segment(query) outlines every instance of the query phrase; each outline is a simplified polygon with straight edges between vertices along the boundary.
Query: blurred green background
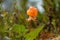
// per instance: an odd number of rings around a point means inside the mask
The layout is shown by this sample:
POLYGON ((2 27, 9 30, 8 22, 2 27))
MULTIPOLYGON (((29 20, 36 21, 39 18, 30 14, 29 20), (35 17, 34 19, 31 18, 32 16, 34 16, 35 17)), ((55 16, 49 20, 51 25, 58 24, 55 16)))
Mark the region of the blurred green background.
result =
POLYGON ((60 0, 0 0, 0 40, 47 40, 51 39, 52 40, 52 38, 54 38, 60 35, 60 0), (37 22, 35 21, 28 22, 26 19, 28 19, 29 16, 27 15, 27 11, 30 6, 35 6, 38 10, 37 22))

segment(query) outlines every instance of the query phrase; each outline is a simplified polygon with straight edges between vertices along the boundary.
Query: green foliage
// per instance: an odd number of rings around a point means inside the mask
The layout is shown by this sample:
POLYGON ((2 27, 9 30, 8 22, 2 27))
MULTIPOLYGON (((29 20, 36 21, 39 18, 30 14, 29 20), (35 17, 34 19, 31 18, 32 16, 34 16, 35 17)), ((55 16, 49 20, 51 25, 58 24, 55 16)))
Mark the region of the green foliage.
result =
POLYGON ((25 27, 24 25, 15 24, 12 29, 13 30, 13 32, 19 33, 19 36, 17 35, 15 37, 19 37, 21 40, 23 40, 23 39, 21 39, 22 36, 24 37, 24 40, 34 40, 43 29, 44 27, 44 25, 39 26, 38 28, 35 29, 34 31, 31 31, 31 32, 27 33, 29 31, 25 27), (26 33, 27 33, 27 34, 26 33))
POLYGON ((38 35, 41 31, 42 29, 43 31, 44 25, 43 25, 41 26, 40 26, 33 31, 29 33, 26 35, 25 36, 25 40, 34 40, 38 35))
POLYGON ((37 17, 40 23, 43 22, 48 22, 48 20, 47 16, 46 16, 43 14, 38 13, 38 17, 37 17))
POLYGON ((16 25, 14 25, 12 30, 15 32, 19 33, 20 34, 25 34, 27 31, 24 25, 14 24, 16 25))

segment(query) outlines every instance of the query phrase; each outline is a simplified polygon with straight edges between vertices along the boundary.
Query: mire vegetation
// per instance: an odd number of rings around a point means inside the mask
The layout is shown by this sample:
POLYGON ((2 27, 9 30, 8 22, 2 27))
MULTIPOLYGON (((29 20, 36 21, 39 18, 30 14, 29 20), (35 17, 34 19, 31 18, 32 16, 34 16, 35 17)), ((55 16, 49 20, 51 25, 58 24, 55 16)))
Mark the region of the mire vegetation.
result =
MULTIPOLYGON (((26 4, 28 0, 21 0, 21 10, 20 7, 15 6, 18 4, 14 1, 12 5, 14 6, 13 9, 9 10, 5 10, 1 7, 3 6, 1 6, 0 7, 0 40, 60 40, 60 35, 59 37, 60 33, 60 0, 42 0, 43 2, 42 8, 43 7, 44 8, 44 12, 42 13, 40 13, 38 9, 36 9, 38 8, 34 6, 30 6, 28 9, 26 6, 26 4)), ((0 5, 1 5, 2 5, 2 4, 4 0, 0 0, 0 5)))

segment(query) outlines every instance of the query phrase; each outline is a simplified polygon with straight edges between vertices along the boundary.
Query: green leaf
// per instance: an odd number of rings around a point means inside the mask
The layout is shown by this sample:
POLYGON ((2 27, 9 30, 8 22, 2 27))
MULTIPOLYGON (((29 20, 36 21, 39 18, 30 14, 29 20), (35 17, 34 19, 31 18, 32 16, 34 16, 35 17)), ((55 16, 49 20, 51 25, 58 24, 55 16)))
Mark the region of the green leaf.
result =
POLYGON ((24 34, 26 31, 25 27, 26 26, 22 25, 15 24, 13 27, 13 31, 14 31, 20 34, 24 34))
POLYGON ((31 32, 26 35, 25 36, 25 40, 34 40, 38 35, 44 27, 44 25, 43 25, 39 27, 38 28, 31 32))

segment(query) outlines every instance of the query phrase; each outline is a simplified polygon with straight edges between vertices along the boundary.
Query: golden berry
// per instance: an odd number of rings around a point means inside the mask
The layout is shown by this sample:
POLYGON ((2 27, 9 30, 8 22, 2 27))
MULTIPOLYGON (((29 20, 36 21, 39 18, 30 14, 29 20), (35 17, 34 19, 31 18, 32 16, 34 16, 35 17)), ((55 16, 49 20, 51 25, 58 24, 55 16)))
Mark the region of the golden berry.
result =
POLYGON ((36 8, 32 6, 27 10, 27 15, 31 16, 32 17, 36 17, 38 12, 37 8, 36 8))

